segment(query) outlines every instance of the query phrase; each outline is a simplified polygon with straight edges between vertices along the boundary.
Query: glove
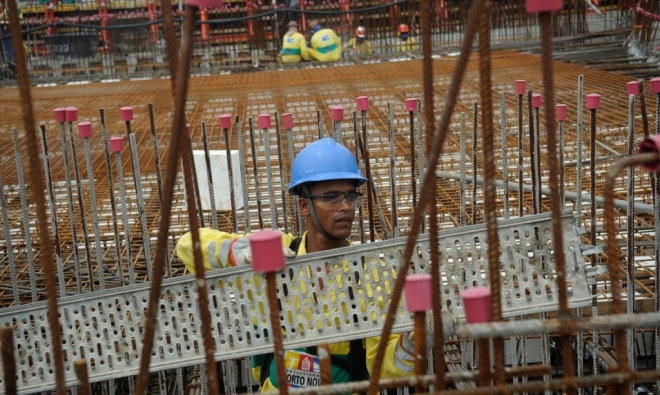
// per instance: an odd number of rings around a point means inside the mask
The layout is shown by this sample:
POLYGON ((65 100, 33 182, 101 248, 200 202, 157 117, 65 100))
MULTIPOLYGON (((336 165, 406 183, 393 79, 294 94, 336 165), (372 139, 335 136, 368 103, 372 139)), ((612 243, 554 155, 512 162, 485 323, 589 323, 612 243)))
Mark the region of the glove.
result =
MULTIPOLYGON (((234 239, 230 248, 230 259, 233 265, 250 265, 252 261, 252 256, 250 244, 249 237, 241 237, 234 239)), ((282 246, 282 251, 285 258, 292 258, 296 256, 296 253, 287 247, 282 246)))
MULTIPOLYGON (((413 330, 409 332, 401 334, 401 346, 408 354, 415 355, 414 338, 415 335, 413 330)), ((433 333, 430 326, 427 326, 426 335, 426 344, 428 350, 433 346, 433 333)))
MULTIPOLYGON (((450 314, 449 311, 443 309, 441 312, 443 327, 443 336, 447 338, 457 333, 458 319, 450 314)), ((401 346, 404 350, 414 356, 414 330, 406 333, 401 333, 401 346)), ((427 348, 433 347, 433 326, 432 315, 429 311, 426 329, 426 342, 427 348)))

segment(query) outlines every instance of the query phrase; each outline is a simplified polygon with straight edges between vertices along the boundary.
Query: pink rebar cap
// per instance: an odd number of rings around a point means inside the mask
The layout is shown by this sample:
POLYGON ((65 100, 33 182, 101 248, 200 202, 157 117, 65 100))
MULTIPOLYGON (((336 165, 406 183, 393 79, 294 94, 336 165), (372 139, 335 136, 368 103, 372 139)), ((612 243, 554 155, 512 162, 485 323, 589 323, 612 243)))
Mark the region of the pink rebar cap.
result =
POLYGON ((563 0, 526 0, 526 11, 529 13, 533 13, 552 12, 561 10, 563 6, 563 0))
POLYGON ((627 94, 630 95, 638 95, 640 90, 638 81, 631 81, 627 83, 627 94))
POLYGON ((360 111, 367 111, 369 107, 369 101, 367 96, 361 96, 356 98, 357 110, 360 111))
POLYGON ((121 117, 122 121, 127 122, 132 121, 134 118, 133 112, 133 108, 128 106, 126 106, 120 108, 121 117))
POLYGON ((651 92, 655 94, 660 94, 660 77, 657 77, 650 80, 650 84, 651 92))
POLYGON ((79 123, 78 124, 78 128, 79 136, 84 138, 88 138, 92 136, 92 127, 90 122, 81 122, 79 123))
POLYGON ((537 94, 539 93, 535 94, 532 94, 532 104, 533 108, 540 108, 542 105, 542 98, 541 94, 537 94))
POLYGON ((492 322, 492 314, 490 302, 490 298, 491 292, 490 288, 482 286, 478 286, 466 290, 461 293, 461 297, 463 301, 464 309, 466 316, 466 320, 468 324, 492 322))
POLYGON ((284 268, 285 262, 282 247, 282 237, 280 232, 273 230, 261 230, 249 236, 251 250, 252 252, 252 267, 255 272, 275 272, 284 268))
POLYGON ((405 288, 404 288, 407 311, 411 312, 423 312, 432 310, 432 288, 431 275, 426 273, 421 273, 417 274, 411 274, 406 276, 405 288))
POLYGON ((57 108, 53 110, 54 114, 54 115, 56 122, 61 123, 65 122, 66 120, 65 108, 57 108))
MULTIPOLYGON (((660 135, 655 135, 645 138, 639 145, 638 153, 642 153, 652 153, 650 152, 660 153, 660 135)), ((643 165, 644 170, 651 172, 656 172, 660 171, 660 160, 655 164, 643 165)))
POLYGON ((123 138, 119 136, 115 136, 110 138, 110 147, 111 151, 117 153, 117 152, 121 152, 123 149, 123 138))
POLYGON ((223 0, 187 0, 185 5, 189 5, 197 7, 218 8, 223 6, 223 0))
POLYGON ((284 128, 288 130, 293 129, 294 125, 294 123, 293 118, 291 113, 283 113, 281 117, 282 122, 284 126, 284 128))
POLYGON ((232 119, 231 115, 227 114, 224 114, 219 116, 219 124, 222 129, 230 129, 231 127, 231 123, 232 119))
POLYGON ((600 108, 600 95, 598 94, 588 94, 587 96, 586 107, 591 110, 600 108))
POLYGON ((77 115, 78 109, 75 107, 67 107, 65 110, 65 117, 67 122, 73 122, 77 121, 78 113, 77 115))
POLYGON ((566 117, 567 104, 557 104, 556 107, 555 111, 556 115, 556 120, 560 121, 564 121, 566 117))
POLYGON ((344 117, 344 108, 341 106, 335 106, 331 108, 331 117, 333 121, 338 122, 342 121, 344 117))
POLYGON ((524 95, 526 91, 526 80, 516 80, 516 94, 520 95, 524 95))
POLYGON ((185 123, 186 132, 188 137, 191 137, 191 125, 189 123, 185 123))
POLYGON ((267 129, 271 127, 271 115, 269 114, 260 114, 258 118, 259 122, 259 127, 262 129, 267 129))
POLYGON ((411 112, 415 112, 417 109, 417 99, 415 98, 407 98, 405 102, 406 107, 407 111, 411 112))

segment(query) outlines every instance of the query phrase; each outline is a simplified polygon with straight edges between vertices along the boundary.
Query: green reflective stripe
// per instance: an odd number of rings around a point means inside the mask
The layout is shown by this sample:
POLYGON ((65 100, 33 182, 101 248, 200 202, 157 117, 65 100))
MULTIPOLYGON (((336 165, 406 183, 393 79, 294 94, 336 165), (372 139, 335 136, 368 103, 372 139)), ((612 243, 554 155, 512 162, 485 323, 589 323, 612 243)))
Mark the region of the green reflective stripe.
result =
POLYGON ((301 53, 300 49, 292 48, 283 48, 281 52, 282 55, 300 55, 301 53))
POLYGON ((337 45, 335 44, 331 44, 331 45, 324 47, 322 47, 318 48, 318 52, 321 53, 329 53, 337 49, 337 45))

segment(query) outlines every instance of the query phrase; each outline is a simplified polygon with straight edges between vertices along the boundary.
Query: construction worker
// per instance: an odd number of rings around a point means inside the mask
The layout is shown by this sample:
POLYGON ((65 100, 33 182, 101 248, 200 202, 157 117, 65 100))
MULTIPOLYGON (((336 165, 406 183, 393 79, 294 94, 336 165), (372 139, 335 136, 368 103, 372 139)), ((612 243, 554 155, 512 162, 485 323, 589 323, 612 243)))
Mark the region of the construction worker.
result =
MULTIPOLYGON (((283 253, 287 257, 351 246, 350 238, 356 209, 360 205, 362 195, 358 188, 368 180, 362 176, 355 158, 348 149, 330 138, 324 138, 316 141, 302 150, 293 161, 289 193, 297 196, 299 209, 305 220, 307 229, 301 237, 297 238, 290 234, 282 233, 283 253)), ((337 342, 329 345, 332 363, 332 383, 340 383, 366 379, 374 361, 380 337, 374 337, 362 340, 337 342)), ((205 270, 229 267, 251 263, 251 254, 248 237, 204 228, 199 232, 205 270)), ((413 375, 414 366, 412 332, 390 335, 381 372, 382 379, 413 375)), ((252 357, 253 376, 261 384, 262 392, 275 392, 280 385, 277 381, 276 367, 271 354, 252 357)), ((177 253, 189 271, 194 272, 193 248, 191 233, 186 233, 177 244, 177 253)), ((285 351, 285 361, 297 360, 302 356, 307 357, 316 355, 314 346, 285 351)), ((298 365, 287 367, 287 376, 295 382, 298 365)), ((319 372, 301 371, 300 376, 308 377, 315 374, 321 377, 319 372)))
POLYGON ((298 24, 295 20, 288 23, 288 29, 283 38, 283 42, 282 49, 280 53, 280 62, 283 64, 293 64, 300 63, 301 59, 309 60, 308 48, 306 44, 304 36, 298 32, 298 24))
POLYGON ((325 30, 318 22, 318 20, 311 20, 308 24, 311 36, 308 52, 312 58, 322 62, 333 62, 339 60, 341 57, 342 52, 341 41, 332 29, 326 28, 325 30))
POLYGON ((366 40, 367 32, 365 27, 359 26, 355 32, 355 36, 346 43, 343 48, 345 50, 352 50, 359 54, 372 54, 372 49, 370 43, 366 40))
POLYGON ((398 35, 400 40, 397 43, 395 47, 396 52, 409 52, 413 51, 418 50, 419 47, 415 39, 409 35, 409 28, 407 24, 400 24, 398 30, 398 35))

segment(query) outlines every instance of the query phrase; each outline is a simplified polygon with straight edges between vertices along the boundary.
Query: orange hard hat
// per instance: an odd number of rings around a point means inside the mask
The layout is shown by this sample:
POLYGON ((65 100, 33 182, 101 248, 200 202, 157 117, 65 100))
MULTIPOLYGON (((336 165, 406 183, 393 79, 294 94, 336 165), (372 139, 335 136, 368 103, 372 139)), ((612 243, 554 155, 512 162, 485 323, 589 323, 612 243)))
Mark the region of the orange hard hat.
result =
POLYGON ((366 28, 362 26, 360 26, 356 29, 355 34, 356 36, 360 38, 365 38, 367 33, 366 30, 366 28))
POLYGON ((399 33, 405 33, 409 32, 409 28, 407 24, 400 24, 399 29, 399 33))

